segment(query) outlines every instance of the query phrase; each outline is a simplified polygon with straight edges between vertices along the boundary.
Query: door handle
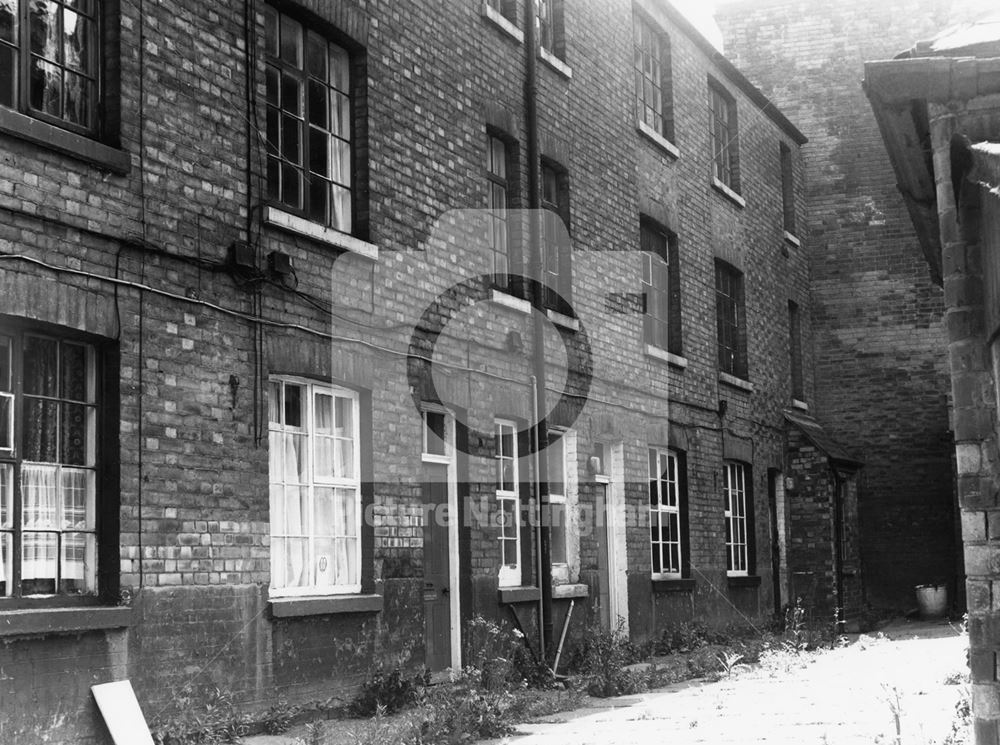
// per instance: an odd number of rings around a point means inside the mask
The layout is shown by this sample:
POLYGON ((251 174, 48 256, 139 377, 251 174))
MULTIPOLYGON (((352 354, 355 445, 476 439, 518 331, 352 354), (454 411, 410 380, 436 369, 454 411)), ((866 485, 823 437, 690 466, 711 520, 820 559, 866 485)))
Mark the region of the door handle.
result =
POLYGON ((449 594, 449 588, 444 586, 441 590, 441 594, 444 596, 448 596, 449 594))

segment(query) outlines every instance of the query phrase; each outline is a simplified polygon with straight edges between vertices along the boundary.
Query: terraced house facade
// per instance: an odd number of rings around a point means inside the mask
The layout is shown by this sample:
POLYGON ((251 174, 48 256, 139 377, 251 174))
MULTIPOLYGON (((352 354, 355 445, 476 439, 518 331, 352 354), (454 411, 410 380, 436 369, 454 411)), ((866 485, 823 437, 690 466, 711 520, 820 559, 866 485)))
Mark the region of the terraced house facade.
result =
POLYGON ((107 741, 87 686, 128 678, 150 720, 169 716, 178 702, 223 685, 241 707, 264 710, 278 695, 298 703, 348 693, 378 659, 438 670, 461 664, 463 624, 478 614, 522 626, 536 650, 560 630, 572 607, 571 638, 591 623, 622 627, 636 639, 651 638, 678 621, 766 617, 800 596, 820 613, 838 606, 849 622, 863 603, 857 552, 857 461, 823 429, 815 406, 800 132, 668 4, 656 0, 500 2, 247 2, 230 6, 0 0, 0 637, 1 741, 107 741))

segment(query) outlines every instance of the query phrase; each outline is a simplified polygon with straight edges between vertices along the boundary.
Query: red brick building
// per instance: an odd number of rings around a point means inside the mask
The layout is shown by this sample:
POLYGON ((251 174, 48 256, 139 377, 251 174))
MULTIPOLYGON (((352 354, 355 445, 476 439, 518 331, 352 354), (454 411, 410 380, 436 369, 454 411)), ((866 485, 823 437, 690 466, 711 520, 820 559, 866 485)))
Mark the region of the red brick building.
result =
POLYGON ((809 414, 816 401, 801 132, 664 2, 539 2, 538 55, 529 55, 521 3, 253 2, 226 7, 93 1, 50 17, 22 0, 0 5, 0 416, 0 657, 3 743, 106 740, 87 686, 128 677, 149 720, 163 720, 182 702, 221 685, 240 706, 259 711, 279 697, 301 702, 348 694, 376 662, 441 668, 460 664, 462 624, 477 614, 516 620, 530 631, 559 629, 572 601, 577 634, 590 616, 649 639, 676 621, 767 617, 800 594, 822 613, 841 605, 852 618, 862 607, 854 525, 857 462, 809 414), (540 492, 558 523, 538 532, 527 519, 540 492), (532 408, 546 399, 544 429, 532 408))

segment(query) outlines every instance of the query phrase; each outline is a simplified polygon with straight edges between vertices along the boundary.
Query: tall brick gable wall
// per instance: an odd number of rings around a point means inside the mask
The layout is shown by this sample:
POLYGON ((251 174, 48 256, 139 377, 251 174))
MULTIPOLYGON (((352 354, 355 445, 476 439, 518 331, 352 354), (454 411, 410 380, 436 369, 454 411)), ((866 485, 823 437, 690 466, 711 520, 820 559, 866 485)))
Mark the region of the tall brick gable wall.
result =
POLYGON ((863 61, 890 58, 950 24, 982 12, 982 3, 972 0, 869 3, 863 0, 821 4, 776 0, 767 2, 721 5, 717 19, 725 37, 726 53, 811 139, 803 149, 809 220, 804 246, 810 255, 817 407, 819 416, 844 443, 865 459, 859 498, 863 563, 869 600, 876 605, 914 606, 913 585, 947 580, 953 593, 961 573, 955 522, 952 452, 948 407, 948 367, 943 345, 943 291, 931 280, 861 85, 863 61))

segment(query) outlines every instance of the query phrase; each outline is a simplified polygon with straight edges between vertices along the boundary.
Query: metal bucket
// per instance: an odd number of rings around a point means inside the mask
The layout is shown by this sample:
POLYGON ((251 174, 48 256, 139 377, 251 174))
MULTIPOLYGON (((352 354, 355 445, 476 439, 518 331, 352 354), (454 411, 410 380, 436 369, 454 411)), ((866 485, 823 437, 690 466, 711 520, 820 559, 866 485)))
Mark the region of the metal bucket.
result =
POLYGON ((946 615, 948 606, 947 587, 943 584, 937 585, 918 585, 915 589, 919 614, 922 619, 934 619, 941 618, 946 615))

